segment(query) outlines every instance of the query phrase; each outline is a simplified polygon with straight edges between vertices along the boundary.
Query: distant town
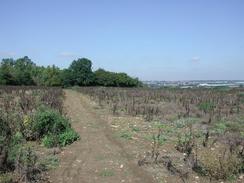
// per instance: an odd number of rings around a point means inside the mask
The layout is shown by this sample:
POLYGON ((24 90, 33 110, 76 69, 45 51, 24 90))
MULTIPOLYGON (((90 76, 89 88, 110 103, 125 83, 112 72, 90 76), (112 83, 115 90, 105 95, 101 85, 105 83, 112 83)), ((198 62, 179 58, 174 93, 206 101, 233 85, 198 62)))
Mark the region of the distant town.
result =
POLYGON ((244 80, 190 80, 186 81, 144 81, 142 82, 150 87, 156 88, 167 87, 173 87, 188 88, 203 87, 207 88, 218 87, 233 87, 231 88, 238 87, 244 87, 244 80))

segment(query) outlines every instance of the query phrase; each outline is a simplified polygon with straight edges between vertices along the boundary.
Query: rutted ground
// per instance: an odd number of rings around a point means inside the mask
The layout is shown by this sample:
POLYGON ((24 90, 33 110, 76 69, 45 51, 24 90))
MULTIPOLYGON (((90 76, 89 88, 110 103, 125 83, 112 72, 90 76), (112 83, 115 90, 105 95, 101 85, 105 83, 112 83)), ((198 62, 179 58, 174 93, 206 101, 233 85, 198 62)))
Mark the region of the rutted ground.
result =
POLYGON ((73 127, 80 135, 82 139, 65 148, 60 155, 60 164, 58 168, 50 172, 51 181, 59 183, 63 182, 76 183, 96 183, 96 182, 100 183, 104 182, 109 183, 126 182, 140 182, 151 183, 155 181, 152 176, 148 174, 145 170, 137 166, 135 162, 131 160, 129 155, 123 147, 122 143, 118 139, 114 138, 112 131, 106 120, 103 119, 97 114, 88 101, 83 95, 75 91, 69 90, 65 90, 65 99, 64 104, 68 116, 71 118, 73 127))

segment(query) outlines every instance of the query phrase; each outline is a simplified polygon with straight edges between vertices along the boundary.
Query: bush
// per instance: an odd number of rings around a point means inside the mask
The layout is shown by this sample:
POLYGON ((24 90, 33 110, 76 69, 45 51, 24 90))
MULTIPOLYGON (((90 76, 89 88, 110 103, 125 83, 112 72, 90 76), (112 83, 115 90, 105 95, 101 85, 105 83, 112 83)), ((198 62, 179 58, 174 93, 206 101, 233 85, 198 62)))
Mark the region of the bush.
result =
POLYGON ((23 143, 24 139, 23 135, 21 134, 23 133, 18 132, 13 136, 12 140, 12 144, 15 145, 23 143))
POLYGON ((204 111, 204 113, 210 112, 210 111, 214 110, 215 106, 215 104, 211 102, 203 102, 198 105, 198 106, 200 110, 204 111))
POLYGON ((79 135, 72 129, 70 124, 67 118, 63 117, 60 113, 47 107, 42 106, 36 113, 34 116, 34 120, 33 127, 37 134, 37 138, 42 138, 42 143, 45 147, 49 148, 53 147, 57 147, 58 145, 63 146, 70 144, 78 139, 79 139, 79 135))
POLYGON ((202 154, 200 157, 200 160, 208 175, 213 178, 217 180, 221 179, 225 180, 235 176, 239 173, 242 167, 242 164, 240 160, 236 154, 233 154, 225 150, 221 152, 216 152, 210 151, 206 149, 202 154))
POLYGON ((68 128, 67 130, 62 133, 58 135, 53 135, 51 134, 44 136, 43 140, 42 138, 42 143, 45 147, 50 148, 60 146, 65 146, 71 144, 75 141, 79 139, 80 138, 78 134, 71 128, 68 128))
POLYGON ((0 174, 0 182, 3 183, 13 183, 14 182, 11 174, 0 174))
POLYGON ((25 147, 20 149, 16 162, 16 171, 19 175, 21 178, 22 176, 21 181, 28 182, 37 182, 41 177, 41 171, 40 166, 38 163, 38 158, 35 152, 29 147, 25 147))
POLYGON ((45 136, 46 135, 50 134, 54 135, 55 134, 57 135, 64 132, 66 129, 70 128, 70 125, 68 119, 64 117, 58 112, 50 108, 42 106, 43 107, 40 107, 34 116, 34 122, 33 126, 34 130, 37 134, 37 138, 41 138, 45 136))
POLYGON ((22 132, 27 140, 30 140, 35 138, 35 132, 33 130, 33 124, 34 120, 32 118, 34 117, 30 115, 24 115, 23 117, 22 128, 22 132))
POLYGON ((214 125, 214 132, 218 134, 224 134, 225 133, 227 129, 226 122, 222 121, 219 122, 214 125))
POLYGON ((2 111, 0 114, 1 115, 0 118, 0 136, 3 138, 9 138, 11 135, 11 129, 7 120, 2 116, 2 111))
POLYGON ((42 139, 42 143, 45 147, 49 148, 56 147, 58 144, 57 136, 49 135, 48 135, 44 136, 44 138, 42 139))
POLYGON ((9 164, 14 165, 16 161, 18 155, 24 141, 23 135, 19 132, 17 132, 12 138, 8 148, 8 159, 7 159, 9 164))
POLYGON ((65 146, 70 144, 79 139, 79 135, 72 129, 70 129, 72 128, 68 129, 63 133, 59 135, 59 143, 61 146, 65 146))
POLYGON ((194 146, 194 138, 192 132, 187 132, 189 133, 186 133, 182 135, 178 135, 178 142, 176 146, 176 149, 180 152, 186 153, 188 157, 191 154, 194 146))

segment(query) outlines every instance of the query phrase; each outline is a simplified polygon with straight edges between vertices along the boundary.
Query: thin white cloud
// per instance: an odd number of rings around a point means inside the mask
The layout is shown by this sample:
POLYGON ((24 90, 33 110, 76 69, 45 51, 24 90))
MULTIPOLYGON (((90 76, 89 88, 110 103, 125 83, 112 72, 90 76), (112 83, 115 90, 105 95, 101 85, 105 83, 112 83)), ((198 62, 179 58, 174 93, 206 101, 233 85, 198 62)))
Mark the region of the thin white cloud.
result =
POLYGON ((72 58, 77 56, 77 55, 71 52, 63 52, 59 53, 60 58, 61 57, 68 58, 72 58))
POLYGON ((0 51, 0 56, 3 57, 12 57, 16 55, 15 52, 9 51, 0 51))
POLYGON ((192 57, 191 60, 191 62, 195 63, 199 63, 200 61, 200 57, 194 56, 196 57, 192 57))

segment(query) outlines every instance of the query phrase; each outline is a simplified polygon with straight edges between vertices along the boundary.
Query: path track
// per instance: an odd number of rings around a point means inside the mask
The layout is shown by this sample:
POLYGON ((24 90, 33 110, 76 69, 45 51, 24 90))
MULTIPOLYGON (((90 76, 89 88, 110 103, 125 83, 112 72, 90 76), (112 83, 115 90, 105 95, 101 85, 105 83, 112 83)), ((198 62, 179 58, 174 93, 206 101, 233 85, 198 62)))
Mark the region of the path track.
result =
POLYGON ((71 90, 65 90, 65 99, 64 104, 67 114, 72 122, 72 126, 80 135, 82 139, 66 147, 60 155, 60 166, 56 169, 50 172, 51 181, 55 183, 118 183, 122 182, 129 183, 127 182, 140 183, 154 183, 153 177, 136 165, 135 161, 133 161, 124 149, 118 138, 114 137, 112 132, 106 121, 102 119, 92 106, 87 98, 78 92, 71 90))

